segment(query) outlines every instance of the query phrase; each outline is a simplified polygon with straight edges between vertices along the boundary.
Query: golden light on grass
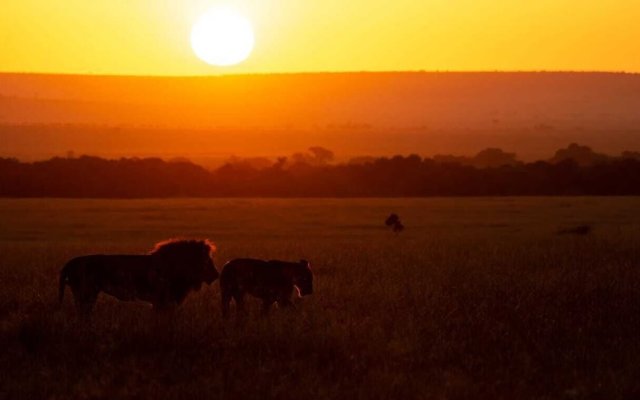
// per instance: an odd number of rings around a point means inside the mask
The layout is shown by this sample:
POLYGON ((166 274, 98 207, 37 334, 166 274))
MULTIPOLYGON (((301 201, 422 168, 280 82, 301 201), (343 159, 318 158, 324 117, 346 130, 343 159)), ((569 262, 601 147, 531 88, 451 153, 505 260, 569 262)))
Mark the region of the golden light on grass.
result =
POLYGON ((249 19, 231 7, 214 7, 202 15, 193 26, 191 34, 191 45, 196 55, 202 60, 209 64, 219 66, 231 66, 242 62, 248 58, 254 48, 255 40, 253 28, 249 19))

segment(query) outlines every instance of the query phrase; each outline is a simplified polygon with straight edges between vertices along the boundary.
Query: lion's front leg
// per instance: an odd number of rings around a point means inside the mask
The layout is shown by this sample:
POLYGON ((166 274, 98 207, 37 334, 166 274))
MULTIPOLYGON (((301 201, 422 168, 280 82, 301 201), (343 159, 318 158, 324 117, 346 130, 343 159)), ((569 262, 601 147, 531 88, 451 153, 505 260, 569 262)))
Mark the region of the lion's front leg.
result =
POLYGON ((269 314, 271 306, 275 301, 273 299, 269 298, 264 298, 263 300, 262 311, 262 315, 265 316, 269 314))
POLYGON ((284 299, 278 300, 278 306, 281 308, 291 308, 295 309, 295 305, 291 300, 290 298, 286 298, 284 299))
POLYGON ((291 287, 291 288, 282 292, 278 297, 277 303, 280 308, 295 308, 295 306, 292 301, 291 299, 293 292, 293 287, 291 287))

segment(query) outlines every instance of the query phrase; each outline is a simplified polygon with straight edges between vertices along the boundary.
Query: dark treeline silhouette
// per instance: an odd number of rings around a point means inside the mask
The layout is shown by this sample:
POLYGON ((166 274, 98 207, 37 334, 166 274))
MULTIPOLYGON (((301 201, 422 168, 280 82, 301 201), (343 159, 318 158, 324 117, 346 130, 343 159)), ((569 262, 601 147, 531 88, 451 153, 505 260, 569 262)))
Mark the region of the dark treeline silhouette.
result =
POLYGON ((148 197, 385 197, 547 195, 640 195, 640 153, 626 152, 619 157, 612 157, 593 152, 589 147, 572 144, 568 148, 559 150, 550 160, 524 164, 517 160, 514 154, 497 149, 487 149, 472 157, 439 156, 424 158, 416 155, 375 158, 361 158, 354 162, 332 165, 333 152, 317 147, 311 148, 308 153, 298 153, 291 157, 280 157, 275 162, 234 159, 212 172, 185 160, 165 161, 155 158, 110 160, 87 156, 75 158, 56 158, 46 161, 26 163, 13 159, 0 159, 0 197, 15 197, 143 198, 148 197))

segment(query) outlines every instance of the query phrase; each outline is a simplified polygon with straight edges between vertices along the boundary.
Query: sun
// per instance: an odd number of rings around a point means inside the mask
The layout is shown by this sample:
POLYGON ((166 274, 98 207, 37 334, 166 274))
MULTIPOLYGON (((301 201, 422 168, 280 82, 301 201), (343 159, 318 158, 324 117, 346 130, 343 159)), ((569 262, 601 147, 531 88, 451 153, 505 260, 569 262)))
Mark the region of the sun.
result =
POLYGON ((210 9, 199 18, 194 25, 191 32, 191 45, 197 57, 209 64, 219 66, 230 66, 238 64, 249 57, 254 47, 255 41, 253 28, 249 19, 231 7, 216 7, 210 9))

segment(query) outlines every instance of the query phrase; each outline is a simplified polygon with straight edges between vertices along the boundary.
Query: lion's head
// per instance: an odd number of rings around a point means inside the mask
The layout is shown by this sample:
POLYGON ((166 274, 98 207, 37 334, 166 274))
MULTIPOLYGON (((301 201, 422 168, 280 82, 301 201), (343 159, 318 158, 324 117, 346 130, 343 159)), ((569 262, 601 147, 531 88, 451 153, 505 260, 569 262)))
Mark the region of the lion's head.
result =
POLYGON ((219 276, 212 259, 216 249, 214 244, 208 240, 199 240, 171 239, 156 244, 150 253, 154 257, 159 260, 159 273, 170 282, 172 287, 177 291, 176 295, 181 298, 190 290, 198 290, 203 282, 209 284, 213 283, 219 276))

